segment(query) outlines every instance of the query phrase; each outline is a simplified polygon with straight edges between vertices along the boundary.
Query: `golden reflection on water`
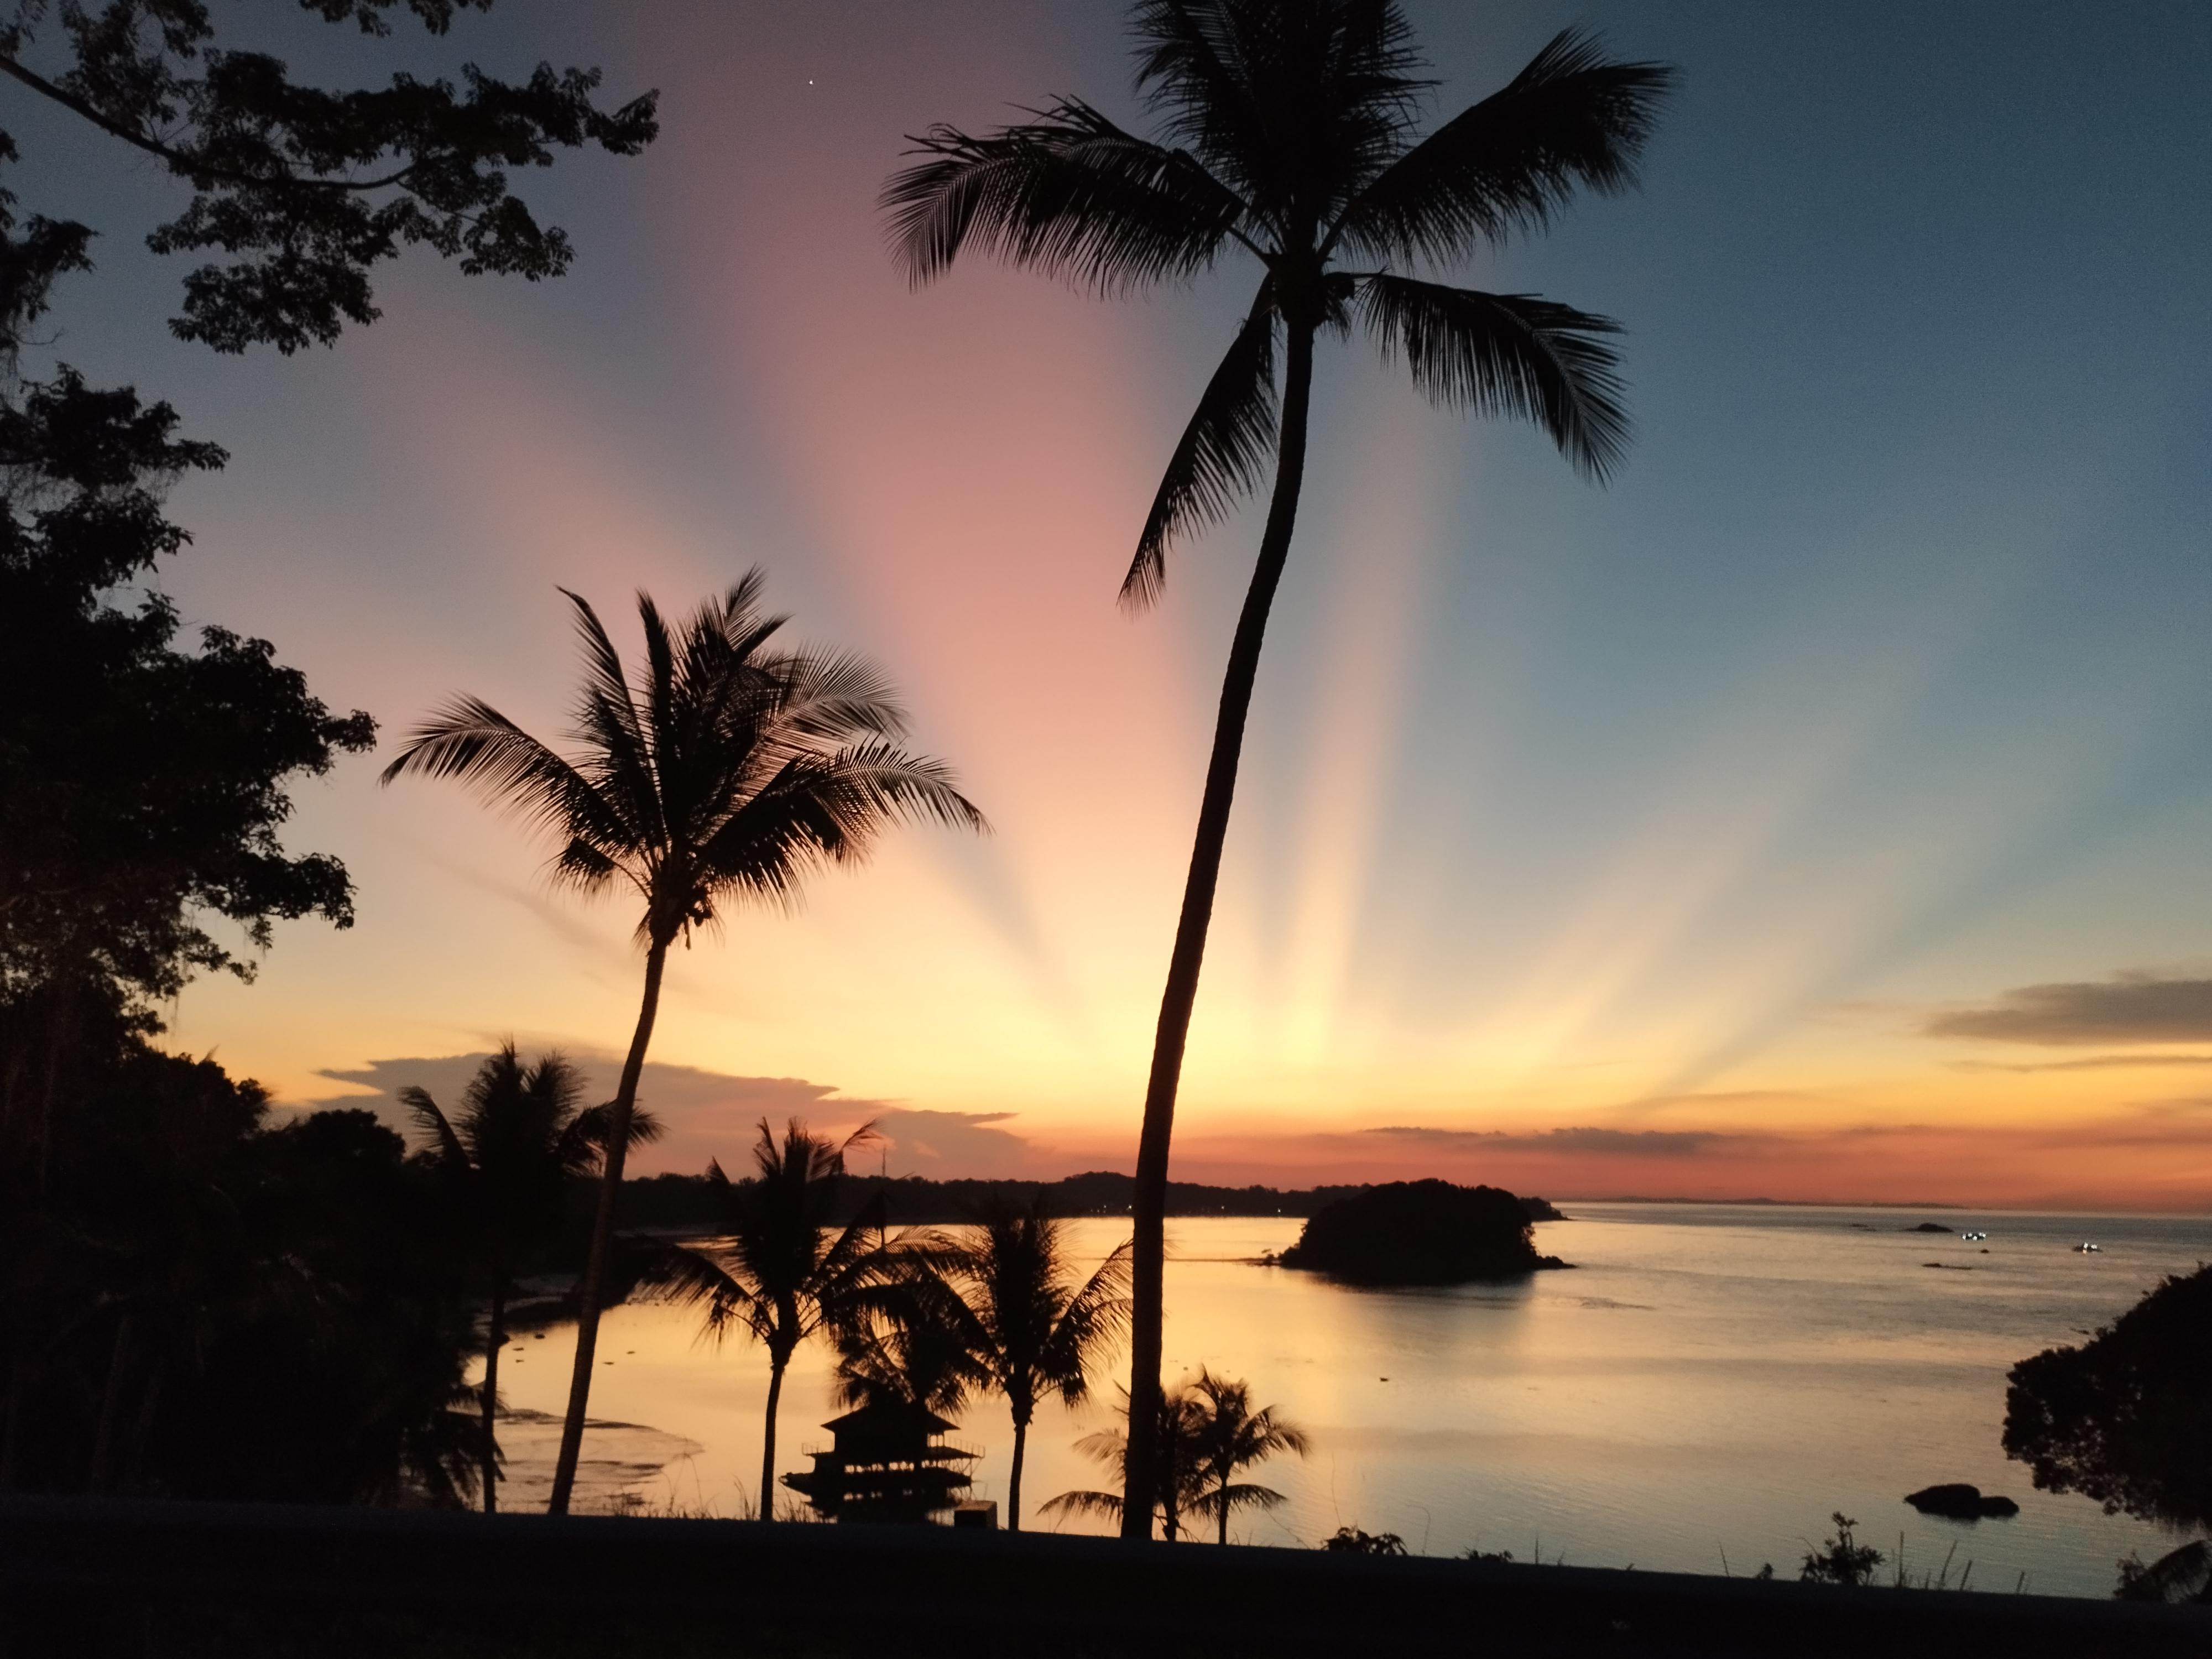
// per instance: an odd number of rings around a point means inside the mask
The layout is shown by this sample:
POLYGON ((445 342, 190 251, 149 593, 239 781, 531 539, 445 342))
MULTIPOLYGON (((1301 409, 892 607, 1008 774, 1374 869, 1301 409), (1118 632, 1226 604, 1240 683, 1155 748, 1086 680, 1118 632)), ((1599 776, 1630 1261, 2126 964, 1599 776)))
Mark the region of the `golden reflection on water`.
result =
MULTIPOLYGON (((1188 1219, 1171 1223, 1166 1346, 1170 1375, 1203 1364, 1239 1376, 1315 1437, 1312 1457, 1267 1464, 1255 1477, 1287 1494, 1280 1510, 1237 1522, 1232 1533, 1252 1543, 1310 1547, 1342 1523, 1396 1532, 1434 1554, 1480 1547, 1591 1565, 1706 1571, 1773 1565, 1785 1577, 1839 1507, 1862 1522, 1862 1535, 1918 1568, 1974 1560, 1977 1585, 2108 1594, 2117 1557, 2176 1541, 2078 1498, 2038 1493, 2000 1449, 2005 1370, 2021 1358, 2113 1319, 2162 1275, 2212 1256, 2212 1221, 1960 1215, 1957 1225, 1988 1228, 1988 1246, 1905 1231, 1923 1218, 1915 1212, 1569 1206, 1577 1219, 1540 1229, 1540 1246, 1580 1265, 1516 1285, 1431 1291, 1358 1291, 1255 1261, 1296 1238, 1297 1220, 1188 1219), (1906 1490, 1962 1480, 2021 1501, 2018 1519, 1965 1526, 1920 1517, 1899 1501, 1906 1490), (2086 1230, 2105 1244, 2093 1258, 2066 1250, 2086 1230)), ((649 1506, 736 1514, 750 1510, 768 1377, 764 1352, 738 1339, 717 1350, 696 1340, 695 1315, 650 1304, 613 1310, 604 1327, 592 1419, 651 1428, 587 1435, 586 1456, 606 1458, 594 1495, 626 1484, 649 1506), (641 1480, 637 1471, 687 1441, 698 1448, 641 1480)), ((1085 1411, 1042 1407, 1030 1437, 1024 1506, 1102 1478, 1071 1443, 1109 1419, 1120 1360, 1085 1411)), ((802 1349, 786 1380, 778 1433, 780 1470, 802 1469, 835 1407, 824 1347, 802 1349)), ((565 1398, 572 1330, 519 1336, 501 1370, 510 1407, 557 1413, 565 1398)), ((1012 1433, 1001 1401, 972 1406, 956 1440, 977 1451, 975 1495, 1003 1501, 1012 1433)), ((518 1425, 512 1507, 539 1492, 550 1437, 518 1425)), ((1125 1220, 1072 1223, 1081 1254, 1095 1259, 1127 1232, 1125 1220)))

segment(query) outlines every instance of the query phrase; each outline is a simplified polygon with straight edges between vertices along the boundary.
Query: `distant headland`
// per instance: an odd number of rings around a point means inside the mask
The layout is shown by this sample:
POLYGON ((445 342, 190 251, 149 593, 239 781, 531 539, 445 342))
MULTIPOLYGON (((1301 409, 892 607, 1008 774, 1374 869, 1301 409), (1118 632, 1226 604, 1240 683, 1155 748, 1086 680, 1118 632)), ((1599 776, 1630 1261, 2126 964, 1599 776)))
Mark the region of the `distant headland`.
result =
MULTIPOLYGON (((969 1219, 981 1208, 999 1200, 1025 1206, 1042 1195, 1050 1213, 1066 1218, 1124 1216, 1131 1212, 1134 1179, 1120 1172, 1092 1171, 1052 1181, 1008 1179, 933 1179, 915 1176, 895 1177, 848 1174, 836 1177, 832 1220, 848 1223, 879 1194, 892 1225, 955 1224, 969 1219)), ((1324 1185, 1305 1189, 1281 1189, 1259 1185, 1235 1188, 1172 1182, 1168 1186, 1166 1213, 1170 1217, 1311 1218, 1334 1203, 1378 1189, 1368 1184, 1324 1185)), ((629 1180, 620 1192, 621 1224, 665 1231, 713 1225, 715 1216, 709 1184, 702 1176, 663 1175, 629 1180)), ((1528 1222, 1566 1219, 1557 1208, 1540 1197, 1513 1198, 1528 1222)))

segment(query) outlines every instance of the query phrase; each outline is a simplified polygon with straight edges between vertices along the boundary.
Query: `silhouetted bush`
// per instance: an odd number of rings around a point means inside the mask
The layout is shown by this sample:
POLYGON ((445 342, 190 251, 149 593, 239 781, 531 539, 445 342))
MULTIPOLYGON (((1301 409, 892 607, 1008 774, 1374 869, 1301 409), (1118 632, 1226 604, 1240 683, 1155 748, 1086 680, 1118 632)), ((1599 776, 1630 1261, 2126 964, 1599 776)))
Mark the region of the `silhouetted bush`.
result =
POLYGON ((1391 1556, 1404 1556, 1407 1551, 1402 1537, 1395 1533, 1369 1534, 1353 1526, 1340 1526, 1335 1533, 1322 1541, 1321 1547, 1328 1552, 1391 1556))
POLYGON ((1801 1568, 1800 1580, 1861 1587, 1869 1582, 1875 1569, 1886 1559, 1881 1551, 1856 1543, 1854 1530, 1858 1522, 1838 1511, 1831 1515, 1835 1534, 1817 1548, 1808 1547, 1801 1568))

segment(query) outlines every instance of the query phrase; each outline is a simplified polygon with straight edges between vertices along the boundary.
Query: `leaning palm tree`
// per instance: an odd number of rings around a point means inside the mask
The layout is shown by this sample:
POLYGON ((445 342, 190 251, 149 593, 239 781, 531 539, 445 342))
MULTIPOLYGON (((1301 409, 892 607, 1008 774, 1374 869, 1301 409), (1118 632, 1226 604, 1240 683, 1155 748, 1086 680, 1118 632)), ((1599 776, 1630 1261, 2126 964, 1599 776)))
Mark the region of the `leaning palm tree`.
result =
MULTIPOLYGON (((429 1143, 425 1150, 457 1188, 460 1223, 488 1300, 479 1456, 484 1512, 496 1512, 499 1456, 495 1436, 498 1362, 506 1339, 505 1312, 515 1277, 545 1250, 562 1224, 569 1181, 599 1170, 611 1114, 606 1105, 582 1107, 586 1083, 580 1069, 559 1054, 546 1054, 526 1066, 510 1040, 484 1061, 465 1088, 459 1108, 450 1118, 427 1089, 410 1085, 398 1096, 429 1143)), ((632 1146, 659 1139, 663 1125, 641 1106, 631 1115, 627 1139, 632 1146)))
MULTIPOLYGON (((1208 1474, 1201 1441, 1206 1419, 1204 1403, 1182 1383, 1158 1395, 1153 1432, 1158 1451, 1152 1468, 1148 1504, 1141 1502, 1134 1536, 1150 1539, 1153 1518, 1158 1517, 1166 1542, 1178 1541, 1187 1518, 1205 1512, 1208 1474)), ((1131 1440, 1125 1428, 1107 1428, 1078 1439, 1075 1449, 1102 1463, 1123 1481, 1123 1491, 1076 1490, 1059 1494, 1039 1506, 1043 1513, 1060 1516, 1084 1515, 1115 1522, 1128 1535, 1127 1474, 1131 1440)), ((1122 1414, 1126 1423, 1128 1404, 1125 1391, 1122 1414)))
MULTIPOLYGON (((1170 545, 1228 513, 1273 470, 1273 489, 1251 582, 1234 634, 1149 1073, 1134 1194, 1132 1494, 1146 1490, 1161 1357, 1164 1208, 1174 1107, 1266 623, 1290 549, 1304 469, 1316 335, 1359 325, 1438 404, 1536 421, 1584 475, 1602 481, 1622 459, 1628 434, 1608 319, 1529 295, 1483 292, 1431 279, 1515 233, 1541 229, 1577 189, 1626 190, 1672 72, 1659 64, 1610 61, 1588 35, 1560 33, 1506 87, 1419 138, 1417 123, 1431 82, 1395 0, 1140 0, 1134 9, 1139 91, 1162 128, 1158 141, 1132 135, 1083 100, 1058 99, 1025 121, 978 136, 940 125, 913 142, 920 160, 892 177, 884 194, 899 254, 916 284, 939 277, 969 247, 1109 295, 1199 274, 1239 249, 1263 267, 1251 304, 1169 460, 1121 591, 1127 605, 1147 605, 1162 592, 1170 545)), ((1129 1536, 1143 1535, 1142 1504, 1132 1502, 1123 1520, 1129 1536)))
POLYGON ((902 1266, 898 1242, 883 1240, 883 1200, 878 1194, 848 1226, 832 1228, 830 1214, 847 1150, 875 1138, 866 1125, 838 1144, 792 1121, 780 1145, 764 1120, 754 1151, 755 1176, 744 1182, 732 1182, 715 1162, 707 1174, 721 1236, 707 1246, 669 1246, 646 1268, 643 1278, 669 1299, 704 1309, 704 1334, 719 1343, 734 1328, 749 1332, 769 1350, 770 1383, 766 1403, 759 1513, 772 1519, 777 1416, 785 1371, 799 1345, 820 1332, 834 1334, 863 1316, 866 1293, 894 1276, 902 1266))
POLYGON ((1190 1389, 1202 1404, 1202 1424, 1198 1438, 1198 1456, 1210 1485, 1200 1504, 1218 1520, 1219 1544, 1227 1545, 1230 1515, 1238 1509, 1273 1509, 1286 1501, 1283 1493, 1267 1486, 1236 1481, 1237 1474, 1283 1451, 1305 1456, 1311 1443, 1304 1431, 1277 1415, 1273 1406, 1254 1410, 1248 1382, 1216 1376, 1202 1365, 1190 1389))
POLYGON ((1026 1210, 1002 1203, 982 1210, 974 1242, 947 1249, 936 1257, 936 1266, 957 1296, 956 1312, 968 1322, 965 1345, 1009 1405, 1014 1431, 1008 1498, 1008 1529, 1018 1531, 1026 1437, 1039 1400, 1054 1396, 1073 1407, 1090 1399, 1090 1374, 1126 1332, 1128 1317, 1129 1244, 1124 1242, 1086 1279, 1079 1282, 1068 1267, 1064 1230, 1038 1196, 1026 1210))
POLYGON ((763 614, 757 569, 673 628, 647 595, 637 599, 647 653, 636 686, 592 607, 571 592, 586 670, 575 714, 574 759, 532 736, 479 698, 457 697, 417 727, 383 780, 413 772, 466 782, 556 842, 554 880, 590 894, 627 885, 643 906, 636 934, 646 952, 643 998, 609 1116, 607 1149, 579 1304, 577 1346, 550 1510, 566 1513, 580 1457, 619 1183, 669 950, 743 900, 792 903, 810 873, 861 859, 893 822, 924 817, 981 830, 983 822, 941 763, 900 748, 905 718, 885 679, 853 656, 776 647, 785 618, 763 614))

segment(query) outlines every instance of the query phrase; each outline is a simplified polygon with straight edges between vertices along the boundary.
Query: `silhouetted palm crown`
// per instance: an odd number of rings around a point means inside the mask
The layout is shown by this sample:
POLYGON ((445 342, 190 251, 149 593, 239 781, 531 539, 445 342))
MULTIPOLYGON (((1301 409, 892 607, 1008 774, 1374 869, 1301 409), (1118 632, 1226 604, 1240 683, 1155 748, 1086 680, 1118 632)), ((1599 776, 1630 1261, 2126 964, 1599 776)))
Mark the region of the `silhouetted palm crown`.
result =
MULTIPOLYGON (((557 1228, 564 1212, 567 1178, 596 1173, 611 1125, 607 1106, 582 1107, 586 1085, 579 1069, 558 1054, 549 1054, 526 1065, 511 1042, 485 1060, 466 1087, 459 1110, 449 1117, 427 1090, 410 1085, 398 1097, 427 1136, 434 1159, 469 1186, 468 1213, 495 1271, 504 1274, 524 1266, 520 1258, 557 1228)), ((632 1115, 628 1139, 633 1146, 658 1139, 664 1130, 659 1121, 641 1109, 632 1115)))
POLYGON ((731 1182, 717 1162, 710 1163, 707 1178, 723 1236, 708 1249, 670 1250, 654 1275, 674 1299, 703 1306, 706 1330, 718 1338, 736 1326, 762 1340, 779 1366, 799 1345, 854 1307, 854 1294, 888 1271, 896 1256, 878 1248, 883 1207, 878 1198, 842 1230, 830 1225, 845 1148, 872 1133, 865 1129, 842 1145, 790 1123, 781 1145, 763 1121, 754 1152, 755 1175, 744 1183, 731 1182))
POLYGON ((883 677, 854 656, 771 648, 785 619, 760 611, 761 574, 756 570, 673 630, 647 594, 637 599, 646 647, 644 682, 633 690, 617 650, 591 605, 570 593, 586 665, 574 735, 581 753, 571 761, 475 696, 457 697, 418 728, 385 778, 414 771, 461 779, 559 839, 556 878, 588 891, 627 884, 646 902, 639 933, 660 945, 714 920, 733 896, 788 902, 811 868, 862 856, 890 821, 917 816, 980 829, 981 816, 955 788, 945 767, 899 748, 905 717, 883 677))
POLYGON ((969 246, 1108 294, 1198 273, 1240 247, 1265 267, 1249 312, 1170 459, 1122 588, 1126 602, 1146 604, 1159 592, 1170 543, 1224 514, 1260 483, 1275 453, 1278 337, 1363 326, 1389 358, 1402 355, 1419 387, 1439 404, 1534 419, 1584 472, 1602 478, 1620 460, 1628 434, 1607 319, 1535 297, 1455 288, 1413 273, 1455 265, 1516 232, 1540 228, 1577 188, 1624 191, 1671 73, 1660 64, 1607 62, 1589 36, 1561 33, 1505 88, 1417 140, 1417 123, 1430 88, 1399 6, 1386 0, 1147 0, 1135 8, 1139 93, 1161 126, 1158 142, 1127 133, 1088 102, 1061 98, 1025 121, 977 137, 940 125, 914 142, 922 160, 895 176, 884 193, 899 250, 915 282, 934 279, 969 246))
POLYGON ((942 1265, 974 1322, 971 1346, 990 1373, 994 1386, 1007 1395, 1019 1421, 1026 1422, 1039 1397, 1054 1394, 1072 1407, 1089 1399, 1087 1367, 1126 1330, 1127 1320, 1128 1245, 1119 1245, 1088 1279, 1078 1282, 1069 1274, 1060 1225, 1037 1205, 1025 1211, 1001 1206, 979 1217, 980 1234, 975 1242, 945 1254, 942 1265))

